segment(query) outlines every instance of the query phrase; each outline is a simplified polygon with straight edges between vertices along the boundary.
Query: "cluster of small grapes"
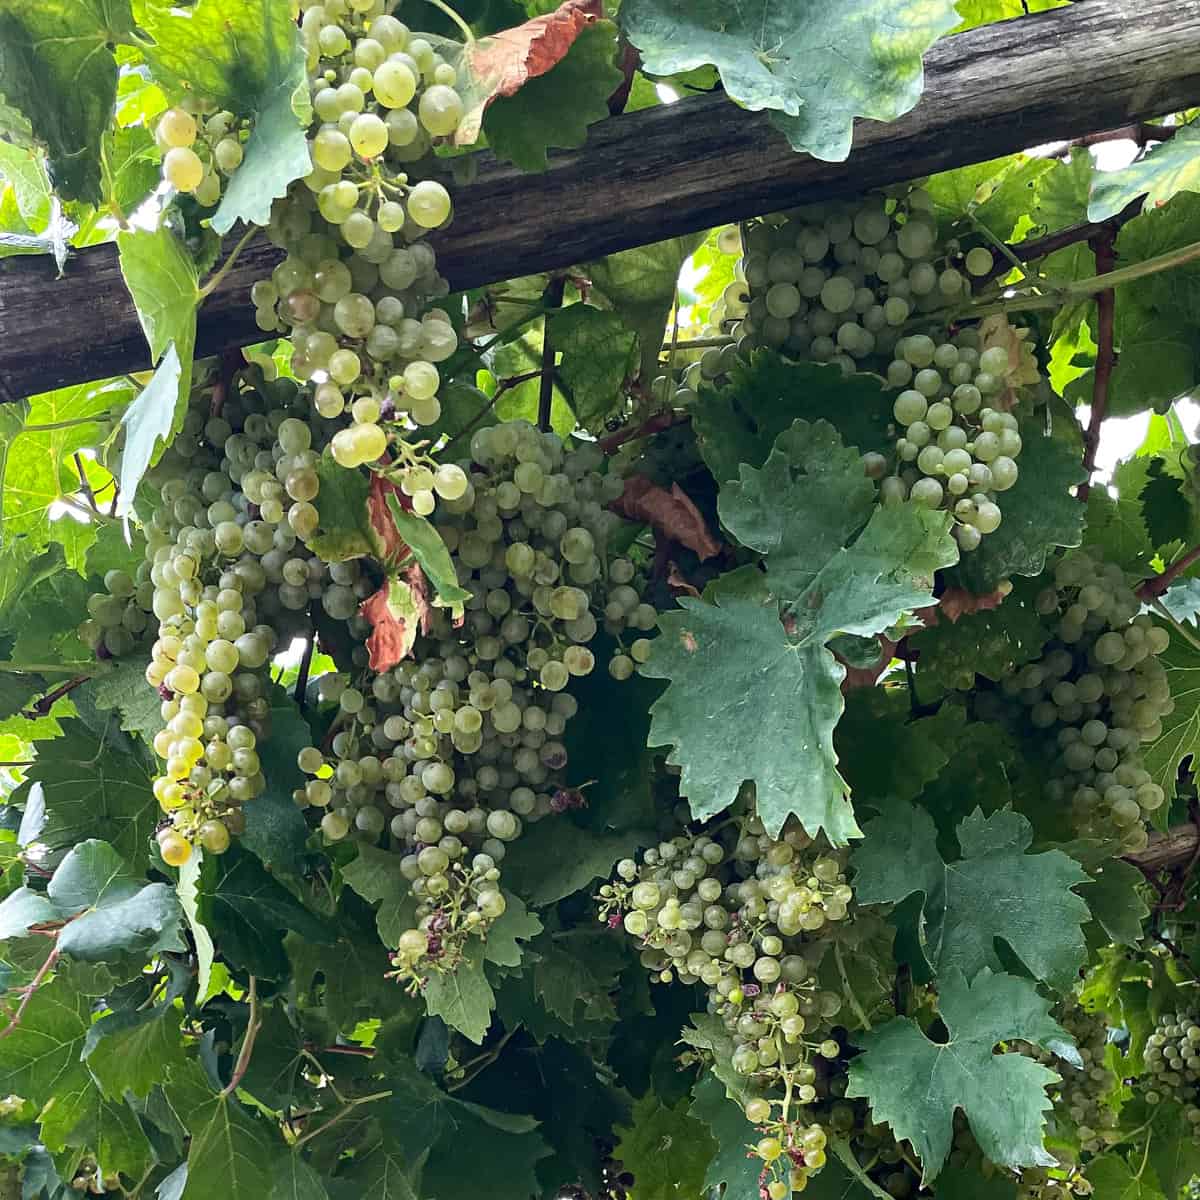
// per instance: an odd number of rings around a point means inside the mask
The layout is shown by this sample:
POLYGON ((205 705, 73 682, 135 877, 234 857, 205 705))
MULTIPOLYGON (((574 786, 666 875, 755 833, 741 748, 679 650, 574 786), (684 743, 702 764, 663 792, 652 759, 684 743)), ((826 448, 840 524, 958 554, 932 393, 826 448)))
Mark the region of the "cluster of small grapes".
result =
POLYGON ((273 206, 267 237, 288 253, 269 278, 251 289, 259 326, 265 331, 286 330, 293 344, 292 368, 299 379, 321 378, 314 402, 323 417, 352 419, 334 435, 331 450, 338 464, 349 468, 377 461, 394 446, 393 474, 405 481, 419 513, 431 512, 437 496, 453 498, 462 480, 430 482, 434 465, 406 440, 416 427, 433 425, 440 417, 438 366, 456 351, 459 340, 446 312, 426 306, 447 291, 424 235, 448 221, 452 203, 444 184, 429 176, 438 169, 431 153, 434 140, 453 134, 463 114, 463 102, 455 88, 458 72, 424 39, 415 37, 378 2, 307 2, 301 5, 315 119, 310 140, 313 171, 273 206))
POLYGON ((872 1121, 869 1107, 865 1102, 844 1099, 847 1079, 844 1071, 839 1071, 831 1077, 821 1081, 822 1102, 817 1107, 818 1118, 829 1135, 840 1138, 846 1143, 859 1165, 875 1184, 897 1200, 907 1200, 921 1192, 920 1173, 914 1168, 912 1160, 895 1138, 889 1125, 872 1121))
POLYGON ((210 853, 222 853, 245 825, 241 806, 265 788, 258 743, 269 733, 268 660, 278 645, 309 629, 308 605, 327 597, 335 608, 342 595, 321 561, 309 553, 302 540, 316 529, 317 461, 307 397, 288 379, 268 383, 251 367, 232 383, 219 414, 211 413, 212 386, 196 387, 180 435, 149 475, 139 500, 153 507, 145 516, 146 556, 133 575, 114 570, 105 577, 106 590, 89 601, 89 618, 80 631, 102 657, 125 651, 125 640, 144 622, 144 637, 155 636, 145 680, 160 693, 164 726, 152 743, 164 766, 153 793, 170 820, 158 833, 163 859, 174 866, 187 861, 197 841, 210 853))
POLYGON ((903 187, 893 194, 871 193, 843 203, 818 204, 770 216, 748 226, 739 276, 722 297, 721 312, 743 354, 752 346, 767 345, 798 359, 837 363, 846 371, 883 369, 894 354, 903 326, 927 313, 935 324, 937 311, 962 302, 970 295, 968 276, 988 275, 994 262, 990 251, 978 246, 962 255, 956 241, 941 247, 932 198, 920 187, 903 187))
POLYGON ((193 195, 199 204, 207 208, 217 205, 222 193, 222 179, 232 176, 240 165, 244 156, 243 141, 249 126, 227 110, 219 110, 197 98, 189 97, 184 104, 167 110, 160 118, 155 130, 156 141, 163 152, 162 170, 164 180, 179 192, 193 195))
POLYGON ((955 516, 954 534, 962 551, 976 550, 983 536, 998 528, 1003 517, 995 495, 1014 486, 1019 474, 1016 460, 1023 446, 1014 414, 982 405, 984 397, 999 394, 1009 367, 1009 351, 1000 345, 980 350, 980 335, 969 327, 938 345, 926 334, 913 334, 896 342, 896 357, 887 368, 888 384, 903 388, 893 404, 893 416, 905 433, 895 441, 900 470, 880 484, 883 503, 897 503, 909 498, 932 509, 947 507, 955 516))
POLYGON ((1155 1105, 1167 1099, 1183 1105, 1185 1118, 1194 1130, 1195 1139, 1200 1142, 1200 1011, 1193 1007, 1161 1015, 1152 1034, 1148 1037, 1144 1056, 1149 1085, 1144 1095, 1147 1104, 1155 1105))
POLYGON ((1108 1043, 1108 1029, 1104 1018, 1088 1013, 1080 1007, 1072 1006, 1060 1022, 1075 1041, 1082 1064, 1081 1068, 1058 1058, 1053 1058, 1053 1068, 1061 1075, 1061 1082, 1049 1090, 1057 1115, 1066 1115, 1074 1126, 1082 1150, 1091 1154, 1100 1154, 1119 1136, 1116 1132, 1119 1115, 1106 1101, 1117 1080, 1105 1061, 1108 1043))
MULTIPOLYGON (((435 522, 469 598, 458 626, 445 608, 434 608, 411 656, 384 673, 364 672, 359 680, 329 674, 317 681, 321 696, 340 708, 328 756, 306 749, 299 763, 312 777, 297 801, 322 810, 321 827, 327 839, 388 837, 418 904, 418 927, 404 933, 397 954, 397 970, 417 982, 432 970, 451 970, 468 937, 481 933, 505 910, 498 872, 507 848, 524 827, 576 801, 563 782, 567 754, 562 738, 579 705, 566 686, 595 668, 591 643, 602 627, 615 638, 654 627, 657 613, 640 600, 634 563, 610 554, 607 546, 620 520, 605 507, 622 489, 621 479, 601 472, 604 458, 592 443, 568 450, 557 436, 518 420, 478 430, 471 440, 472 469, 461 494, 440 505, 435 522)), ((351 632, 362 635, 353 594, 325 609, 350 621, 351 632)), ((632 656, 619 652, 610 661, 610 672, 623 679, 632 668, 632 656)), ((648 640, 638 637, 629 651, 642 655, 648 640)))
POLYGON ((599 889, 600 918, 639 940, 642 963, 659 982, 703 983, 708 989, 708 1010, 722 1020, 733 1041, 732 1067, 759 1093, 746 1104, 746 1116, 763 1134, 754 1149, 763 1163, 762 1195, 777 1200, 805 1186, 808 1174, 824 1165, 826 1133, 806 1109, 817 1098, 815 1058, 834 1059, 841 1053, 838 1042, 828 1036, 830 1021, 842 1007, 839 994, 821 990, 804 950, 848 918, 852 894, 836 852, 818 852, 800 828, 785 830, 781 839, 768 838, 758 818, 748 818, 730 848, 728 835, 681 836, 644 852, 641 863, 628 858, 617 865, 617 879, 599 889))
POLYGON ((1030 724, 1054 737, 1055 757, 1052 777, 1044 792, 1054 804, 1068 803, 1080 832, 1119 839, 1125 852, 1143 849, 1148 839, 1142 818, 1160 808, 1166 796, 1142 765, 1138 747, 1161 736, 1161 719, 1174 708, 1165 671, 1157 656, 1169 646, 1169 633, 1141 611, 1141 604, 1119 567, 1099 561, 1084 550, 1067 552, 1054 567, 1054 582, 1036 597, 1038 613, 1053 620, 1055 637, 1041 657, 1002 681, 1001 694, 1022 704, 1030 724))

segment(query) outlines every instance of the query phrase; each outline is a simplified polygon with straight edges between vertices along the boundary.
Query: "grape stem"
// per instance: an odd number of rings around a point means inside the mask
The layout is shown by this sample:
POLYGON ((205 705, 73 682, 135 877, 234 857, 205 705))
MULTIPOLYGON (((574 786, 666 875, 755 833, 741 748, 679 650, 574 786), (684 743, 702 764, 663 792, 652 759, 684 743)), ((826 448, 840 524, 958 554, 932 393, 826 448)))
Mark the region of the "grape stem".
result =
POLYGON ((59 951, 56 944, 30 983, 23 988, 17 989, 23 994, 19 1005, 4 1030, 0 1032, 0 1039, 7 1037, 17 1029, 33 996, 53 970, 59 958, 59 951))
POLYGON ((1154 600, 1163 595, 1174 581, 1190 567, 1200 559, 1200 545, 1197 545, 1174 562, 1161 573, 1146 580, 1136 589, 1137 595, 1144 600, 1154 600))
POLYGON ((250 225, 234 247, 219 269, 198 289, 197 302, 200 303, 219 287, 231 270, 244 248, 260 230, 258 226, 250 225))
POLYGON ((41 698, 29 709, 21 714, 28 719, 35 719, 48 715, 54 705, 58 700, 88 681, 91 675, 80 675, 56 687, 41 698))
MULTIPOLYGON (((847 1141, 842 1138, 836 1137, 830 1142, 835 1155, 866 1191, 882 1200, 895 1200, 890 1194, 874 1182, 858 1162, 847 1141)), ((922 1173, 918 1169, 916 1174, 922 1173)))
POLYGON ((464 1078, 447 1088, 447 1093, 453 1093, 469 1085, 477 1076, 497 1059, 505 1047, 521 1026, 515 1026, 504 1034, 494 1047, 472 1059, 463 1066, 464 1078))
POLYGON ((565 292, 566 278, 562 276, 551 280, 543 294, 547 315, 544 323, 540 387, 537 424, 539 429, 546 433, 551 427, 551 413, 554 383, 555 351, 550 333, 550 317, 552 310, 561 309, 565 292))
MULTIPOLYGON (((1097 294, 1097 353, 1093 381, 1093 393, 1089 423, 1085 434, 1083 464, 1086 478, 1076 491, 1077 499, 1087 503, 1096 462, 1102 428, 1107 412, 1110 383, 1116 360, 1114 344, 1115 336, 1115 289, 1109 286, 1097 294)), ((1115 265, 1115 228, 1107 227, 1088 241, 1095 255, 1097 268, 1102 275, 1111 274, 1115 265)))
POLYGON ((247 999, 249 1007, 248 1021, 240 1052, 228 1085, 220 1093, 223 1099, 233 1095, 243 1078, 248 1068, 257 1036, 262 1024, 259 1014, 259 1004, 257 988, 257 978, 250 974, 247 999))
POLYGON ((393 1094, 390 1089, 347 1101, 345 1107, 317 1128, 298 1139, 294 1145, 294 1149, 298 1149, 303 1145, 326 1131, 357 1107, 380 1100, 390 1098, 393 1094))
POLYGON ((316 633, 314 628, 306 642, 300 663, 295 686, 294 695, 297 704, 302 712, 305 707, 305 697, 316 641, 316 633))
POLYGON ((452 21, 462 33, 467 46, 473 46, 476 40, 472 30, 465 20, 446 3, 442 0, 427 0, 438 9, 452 21))

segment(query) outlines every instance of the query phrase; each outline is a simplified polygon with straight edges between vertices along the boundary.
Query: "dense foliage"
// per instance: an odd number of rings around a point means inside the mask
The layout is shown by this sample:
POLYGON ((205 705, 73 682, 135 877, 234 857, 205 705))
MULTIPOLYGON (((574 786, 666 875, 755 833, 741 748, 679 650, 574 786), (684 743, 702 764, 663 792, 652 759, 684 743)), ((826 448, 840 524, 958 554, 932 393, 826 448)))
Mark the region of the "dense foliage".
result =
POLYGON ((1188 111, 1141 129, 1130 166, 1102 173, 1084 145, 1010 158, 746 221, 548 274, 451 295, 428 235, 446 227, 478 146, 533 172, 607 114, 718 86, 815 157, 845 157, 856 117, 897 118, 920 98, 922 53, 942 35, 1059 4, 850 0, 839 5, 573 0, 438 1, 122 0, 71 4, 0 0, 0 254, 53 253, 114 240, 155 369, 52 391, 0 407, 0 1142, 8 1194, 391 1200, 784 1200, 785 1196, 1179 1200, 1200 1174, 1196 753, 1200 752, 1200 495, 1187 399, 1199 382, 1200 154, 1188 111), (263 341, 197 359, 197 312, 262 229, 279 262, 249 293, 263 341), (1141 414, 1145 431, 1104 481, 1096 457, 1141 414))

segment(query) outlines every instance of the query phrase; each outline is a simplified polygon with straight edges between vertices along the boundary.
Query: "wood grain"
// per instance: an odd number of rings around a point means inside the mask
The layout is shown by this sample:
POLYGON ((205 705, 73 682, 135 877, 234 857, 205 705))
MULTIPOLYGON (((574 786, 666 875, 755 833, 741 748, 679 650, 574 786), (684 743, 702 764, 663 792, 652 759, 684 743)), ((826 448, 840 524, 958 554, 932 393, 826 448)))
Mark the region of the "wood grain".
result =
MULTIPOLYGON (((599 122, 582 150, 553 155, 547 172, 528 176, 482 152, 476 179, 457 190, 454 223, 435 239, 441 269, 455 290, 583 262, 616 251, 829 196, 839 196, 1014 152, 1034 145, 1108 130, 1200 103, 1200 0, 1078 0, 1068 7, 971 31, 937 43, 926 57, 927 90, 917 108, 895 123, 858 122, 852 154, 845 163, 828 163, 793 153, 764 114, 745 112, 720 95, 697 97, 599 122)), ((76 253, 59 281, 48 258, 16 257, 0 261, 0 398, 9 399, 147 366, 147 351, 110 245, 76 253)), ((197 354, 260 340, 246 291, 277 262, 280 252, 261 239, 253 244, 201 311, 197 354)))

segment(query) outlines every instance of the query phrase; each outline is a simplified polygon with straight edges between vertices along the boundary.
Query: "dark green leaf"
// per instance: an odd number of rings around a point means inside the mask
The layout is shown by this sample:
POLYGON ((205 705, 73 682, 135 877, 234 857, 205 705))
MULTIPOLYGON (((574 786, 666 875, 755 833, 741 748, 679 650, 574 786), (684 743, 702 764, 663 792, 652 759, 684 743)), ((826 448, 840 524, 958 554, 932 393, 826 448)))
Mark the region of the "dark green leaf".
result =
POLYGON ((1186 124, 1171 138, 1153 147, 1139 160, 1119 170, 1096 173, 1092 186, 1088 214, 1090 221, 1104 221, 1120 212, 1138 196, 1144 197, 1143 210, 1150 211, 1159 208, 1180 191, 1200 192, 1200 127, 1186 124))
POLYGON ((573 410, 580 425, 595 433, 602 432, 608 418, 620 411, 623 404, 622 384, 637 370, 637 335, 626 328, 618 314, 582 304, 575 304, 549 316, 549 330, 554 348, 562 353, 558 371, 570 391, 573 410))
POLYGON ((955 1110, 962 1109, 984 1154, 995 1163, 1014 1169, 1056 1163, 1042 1146, 1044 1115, 1051 1106, 1044 1089, 1059 1078, 1053 1071, 1018 1053, 994 1054, 997 1043, 1020 1039, 1062 1053, 1074 1053, 1070 1036, 1048 1015, 1048 1004, 1028 981, 983 969, 971 985, 956 967, 940 980, 939 1013, 949 1035, 946 1044, 930 1042, 913 1019, 899 1017, 855 1039, 862 1053, 851 1061, 846 1096, 868 1098, 874 1120, 889 1123, 897 1138, 910 1141, 921 1159, 926 1185, 936 1178, 951 1149, 955 1110))
POLYGON ((144 1098, 163 1079, 164 1073, 183 1066, 186 1061, 180 1026, 182 1013, 169 1003, 152 1008, 106 1015, 90 1028, 81 1054, 105 1095, 119 1100, 127 1091, 144 1098))
POLYGON ((361 471, 340 467, 327 448, 317 465, 320 490, 314 500, 320 522, 317 531, 307 542, 311 551, 327 562, 337 562, 380 553, 380 543, 371 525, 368 509, 369 480, 361 471))
POLYGON ((690 1116, 704 1123, 717 1145, 717 1152, 708 1165, 703 1184, 706 1188, 723 1188, 729 1197, 754 1196, 757 1192, 760 1160, 747 1153, 747 1147, 759 1141, 760 1133, 746 1118, 739 1106, 726 1095, 725 1090, 715 1076, 706 1073, 693 1090, 695 1098, 689 1109, 690 1116))
POLYGON ((431 974, 424 991, 428 1014, 440 1017, 449 1025, 477 1044, 481 1043, 491 1023, 491 1016, 495 1003, 495 996, 483 970, 484 946, 482 941, 473 938, 467 945, 462 959, 453 971, 431 974))
POLYGON ((717 1150, 717 1144, 704 1123, 688 1115, 686 1098, 673 1108, 662 1104, 653 1093, 647 1093, 634 1107, 630 1128, 617 1127, 619 1139, 613 1155, 636 1177, 638 1200, 676 1200, 702 1195, 707 1166, 717 1150))
POLYGON ((899 903, 917 891, 925 897, 917 935, 929 965, 941 977, 954 968, 972 979, 983 968, 1002 969, 994 942, 1003 940, 1036 978, 1064 991, 1073 984, 1086 953, 1081 927, 1090 919, 1086 902, 1071 889, 1090 880, 1078 863, 1058 850, 1031 855, 1032 829, 1025 817, 1005 810, 986 817, 978 809, 957 827, 963 858, 945 865, 937 848, 937 830, 928 813, 911 805, 894 804, 866 826, 864 843, 855 850, 852 860, 856 898, 863 903, 899 903))
POLYGON ((262 1200, 274 1184, 269 1164, 277 1152, 278 1143, 271 1139, 265 1122, 251 1116, 248 1110, 233 1097, 219 1093, 184 1119, 191 1137, 187 1163, 188 1167, 187 1183, 180 1200, 210 1200, 216 1194, 232 1200, 262 1200))
POLYGON ((448 549, 437 528, 425 518, 402 508, 394 494, 388 494, 388 505, 397 531, 413 554, 434 589, 433 605, 449 608, 455 617, 461 617, 464 604, 472 595, 459 585, 455 568, 448 549))
POLYGON ((974 687, 976 673, 997 682, 1014 672, 1016 668, 1038 657, 1049 635, 1032 606, 1021 602, 1016 596, 1010 596, 998 608, 963 614, 952 621, 939 612, 937 624, 921 630, 909 639, 912 647, 920 653, 920 675, 929 677, 948 689, 967 691, 974 687))

